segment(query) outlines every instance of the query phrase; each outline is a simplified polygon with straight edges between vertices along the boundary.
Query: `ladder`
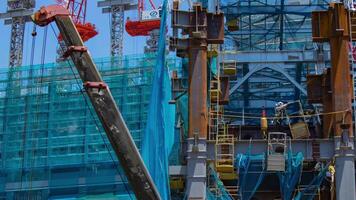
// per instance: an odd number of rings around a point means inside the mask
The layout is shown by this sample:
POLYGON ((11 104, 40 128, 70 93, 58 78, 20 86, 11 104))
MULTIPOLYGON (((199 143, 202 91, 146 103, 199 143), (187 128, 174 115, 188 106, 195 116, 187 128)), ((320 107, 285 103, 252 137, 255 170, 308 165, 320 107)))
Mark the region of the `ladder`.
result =
POLYGON ((215 103, 211 103, 210 107, 209 118, 209 131, 208 140, 213 141, 215 141, 218 134, 218 132, 224 131, 223 130, 223 126, 221 123, 221 117, 223 113, 223 107, 218 105, 215 103))
POLYGON ((228 125, 224 124, 223 132, 219 132, 216 139, 215 150, 215 163, 216 171, 219 173, 234 173, 234 135, 228 133, 228 125))
POLYGON ((221 127, 220 123, 223 112, 223 106, 219 106, 219 99, 221 98, 222 94, 220 83, 220 79, 219 77, 220 75, 219 68, 217 69, 218 73, 216 77, 214 76, 210 81, 210 85, 209 92, 210 100, 209 121, 209 131, 208 140, 214 141, 221 127))

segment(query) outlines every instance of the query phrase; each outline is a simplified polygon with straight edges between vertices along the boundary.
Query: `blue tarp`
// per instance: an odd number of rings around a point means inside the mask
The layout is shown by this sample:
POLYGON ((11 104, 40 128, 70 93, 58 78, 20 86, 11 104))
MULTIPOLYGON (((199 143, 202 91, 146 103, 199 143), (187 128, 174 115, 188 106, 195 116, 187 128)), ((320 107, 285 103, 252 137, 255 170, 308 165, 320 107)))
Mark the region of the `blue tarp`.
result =
POLYGON ((209 168, 209 175, 210 175, 209 179, 209 183, 215 187, 215 194, 209 191, 211 190, 207 189, 207 200, 233 200, 232 196, 229 193, 226 189, 223 183, 219 178, 215 170, 210 167, 209 168))
POLYGON ((168 102, 171 98, 170 83, 165 57, 166 51, 166 32, 167 10, 167 0, 164 0, 162 8, 162 14, 161 21, 159 42, 158 46, 157 63, 155 70, 148 116, 142 151, 143 158, 152 178, 154 181, 160 193, 162 199, 166 200, 170 199, 168 167, 168 157, 174 142, 174 131, 175 109, 173 105, 169 105, 168 102))
POLYGON ((295 200, 313 200, 316 193, 318 189, 322 183, 326 175, 327 169, 328 169, 328 165, 324 167, 322 167, 322 168, 319 172, 313 179, 306 188, 300 190, 294 199, 295 200))
POLYGON ((250 200, 253 196, 262 182, 265 176, 265 154, 261 154, 253 155, 250 154, 250 148, 247 154, 238 154, 236 160, 235 165, 238 170, 239 180, 239 194, 242 200, 250 200))
POLYGON ((286 168, 287 168, 285 172, 279 172, 277 173, 280 183, 280 189, 282 196, 284 200, 291 200, 293 196, 293 194, 300 179, 302 171, 302 165, 304 158, 302 153, 300 152, 293 156, 291 151, 288 151, 288 155, 286 161, 286 168))
MULTIPOLYGON (((261 154, 251 155, 251 145, 246 154, 238 154, 236 157, 235 165, 238 170, 239 176, 239 194, 242 200, 250 200, 254 195, 263 181, 266 173, 265 167, 266 163, 266 154, 261 154)), ((288 152, 286 159, 286 171, 277 173, 280 181, 280 189, 284 200, 289 200, 293 198, 293 194, 300 179, 301 174, 302 170, 303 157, 302 153, 298 153, 293 156, 291 151, 288 152)))

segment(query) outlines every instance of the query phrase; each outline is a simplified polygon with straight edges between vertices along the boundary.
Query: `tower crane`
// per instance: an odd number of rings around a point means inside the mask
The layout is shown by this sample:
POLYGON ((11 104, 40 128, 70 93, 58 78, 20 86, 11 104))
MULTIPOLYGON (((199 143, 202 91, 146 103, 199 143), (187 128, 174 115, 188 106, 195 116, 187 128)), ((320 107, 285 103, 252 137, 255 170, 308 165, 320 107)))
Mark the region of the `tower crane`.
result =
POLYGON ((7 0, 7 13, 0 13, 0 19, 5 19, 5 25, 11 25, 10 51, 9 54, 9 67, 16 67, 22 65, 23 57, 24 38, 25 34, 25 26, 26 22, 30 21, 29 16, 33 13, 33 9, 35 6, 36 0, 7 0))
POLYGON ((144 0, 138 0, 138 15, 139 19, 136 21, 128 19, 127 20, 125 26, 125 28, 128 34, 132 36, 148 36, 151 31, 160 28, 160 9, 157 9, 152 0, 149 0, 152 10, 146 11, 144 7, 144 0))

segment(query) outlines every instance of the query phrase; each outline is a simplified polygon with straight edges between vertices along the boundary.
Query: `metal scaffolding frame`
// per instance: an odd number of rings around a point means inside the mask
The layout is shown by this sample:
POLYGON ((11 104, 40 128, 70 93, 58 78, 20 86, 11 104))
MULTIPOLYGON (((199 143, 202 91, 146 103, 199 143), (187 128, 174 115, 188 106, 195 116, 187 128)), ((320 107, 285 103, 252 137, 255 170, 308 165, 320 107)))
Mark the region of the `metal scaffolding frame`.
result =
POLYGON ((227 23, 231 22, 236 23, 238 28, 234 30, 230 30, 226 29, 226 48, 237 50, 269 50, 273 49, 277 50, 290 49, 299 49, 304 48, 307 44, 311 44, 311 27, 310 23, 311 11, 318 10, 327 9, 328 0, 298 0, 288 1, 282 0, 278 1, 266 0, 240 0, 236 1, 228 0, 223 0, 221 3, 221 10, 226 14, 227 23))
POLYGON ((330 58, 328 51, 318 52, 311 50, 291 50, 289 51, 285 50, 283 51, 269 51, 265 52, 257 51, 226 51, 220 58, 221 63, 235 61, 238 74, 230 80, 230 104, 224 107, 230 111, 238 112, 253 113, 257 114, 261 113, 261 108, 264 107, 269 112, 273 112, 275 104, 280 101, 285 102, 301 99, 304 104, 306 101, 306 74, 310 73, 314 73, 319 62, 319 57, 323 56, 323 62, 330 63, 330 58))

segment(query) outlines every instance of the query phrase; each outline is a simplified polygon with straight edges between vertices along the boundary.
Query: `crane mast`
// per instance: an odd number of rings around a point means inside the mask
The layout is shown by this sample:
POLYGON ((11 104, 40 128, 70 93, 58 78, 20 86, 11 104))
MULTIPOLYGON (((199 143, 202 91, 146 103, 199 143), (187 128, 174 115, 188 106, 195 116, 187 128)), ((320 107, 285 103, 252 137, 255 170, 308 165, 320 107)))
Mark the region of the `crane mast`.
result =
POLYGON ((93 106, 111 144, 121 164, 131 186, 138 200, 139 199, 156 200, 161 198, 147 170, 136 146, 133 140, 122 116, 107 85, 103 81, 87 49, 84 45, 81 36, 78 31, 76 26, 72 20, 67 9, 59 5, 53 5, 51 6, 43 7, 31 17, 34 23, 40 26, 45 26, 54 21, 58 27, 64 42, 67 47, 67 50, 64 55, 71 58, 79 74, 86 92, 93 106))
POLYGON ((8 0, 7 5, 7 13, 0 13, 0 19, 5 19, 5 24, 11 24, 11 34, 10 45, 9 62, 9 66, 12 67, 21 66, 23 59, 23 48, 25 28, 25 23, 29 20, 29 16, 33 9, 35 5, 35 0, 8 0))
POLYGON ((134 0, 122 1, 103 0, 98 2, 98 7, 102 7, 102 13, 111 13, 111 30, 110 34, 111 44, 110 52, 112 57, 122 57, 123 55, 123 47, 124 29, 125 11, 137 9, 137 4, 134 0))

